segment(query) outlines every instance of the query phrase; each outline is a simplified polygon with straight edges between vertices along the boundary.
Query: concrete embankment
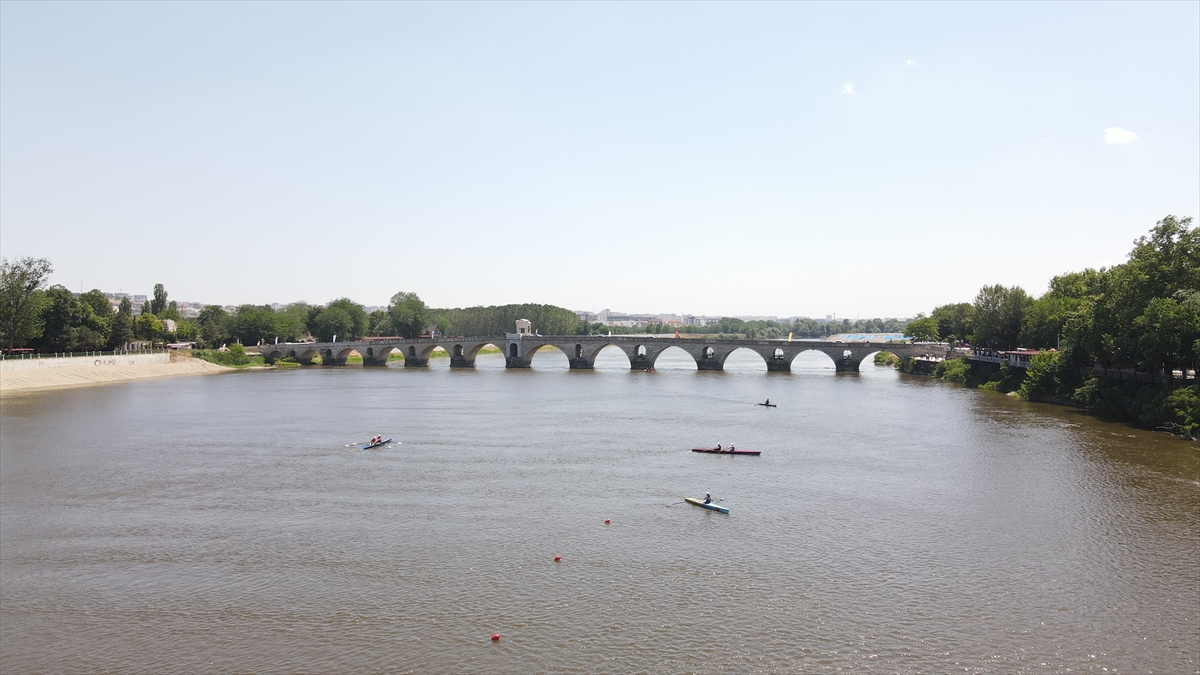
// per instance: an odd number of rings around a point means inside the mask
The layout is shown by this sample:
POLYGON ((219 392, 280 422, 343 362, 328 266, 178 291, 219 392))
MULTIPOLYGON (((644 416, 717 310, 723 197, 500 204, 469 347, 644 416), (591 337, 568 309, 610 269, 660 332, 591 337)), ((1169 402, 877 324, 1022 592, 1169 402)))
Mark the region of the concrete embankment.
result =
POLYGON ((134 354, 117 356, 71 357, 52 359, 7 360, 0 363, 0 395, 64 388, 69 388, 164 377, 229 372, 233 369, 192 358, 173 358, 165 353, 152 354, 134 354))

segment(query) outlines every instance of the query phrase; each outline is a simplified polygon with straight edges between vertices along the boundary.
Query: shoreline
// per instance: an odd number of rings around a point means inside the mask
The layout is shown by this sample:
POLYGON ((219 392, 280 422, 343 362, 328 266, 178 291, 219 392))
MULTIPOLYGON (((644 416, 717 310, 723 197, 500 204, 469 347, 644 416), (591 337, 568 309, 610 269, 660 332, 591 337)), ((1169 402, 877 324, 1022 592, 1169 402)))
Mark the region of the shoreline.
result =
POLYGON ((192 375, 217 374, 238 370, 198 359, 188 358, 173 358, 169 363, 161 364, 129 365, 98 367, 85 366, 26 370, 0 373, 0 397, 7 398, 14 395, 64 389, 68 389, 148 379, 192 375))

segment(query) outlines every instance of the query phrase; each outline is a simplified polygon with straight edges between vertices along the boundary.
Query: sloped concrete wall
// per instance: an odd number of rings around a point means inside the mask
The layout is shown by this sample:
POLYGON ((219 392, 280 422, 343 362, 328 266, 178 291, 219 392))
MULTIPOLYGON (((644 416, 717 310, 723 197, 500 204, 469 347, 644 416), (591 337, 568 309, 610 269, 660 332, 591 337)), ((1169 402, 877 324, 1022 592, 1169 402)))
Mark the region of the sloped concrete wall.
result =
POLYGON ((0 361, 0 372, 9 372, 49 368, 72 367, 95 367, 164 364, 170 362, 169 354, 165 352, 117 355, 56 357, 43 358, 11 359, 0 361))

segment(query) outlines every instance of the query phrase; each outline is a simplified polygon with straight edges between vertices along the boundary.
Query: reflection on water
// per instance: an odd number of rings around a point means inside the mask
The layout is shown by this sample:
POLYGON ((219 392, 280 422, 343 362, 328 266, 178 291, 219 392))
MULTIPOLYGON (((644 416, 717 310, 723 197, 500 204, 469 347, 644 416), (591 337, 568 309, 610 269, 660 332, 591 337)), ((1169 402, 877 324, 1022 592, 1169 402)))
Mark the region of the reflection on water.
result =
POLYGON ((680 349, 663 353, 655 373, 630 372, 621 352, 607 348, 592 371, 569 371, 560 352, 538 353, 531 371, 505 371, 502 356, 480 356, 476 370, 380 368, 312 368, 162 380, 10 398, 0 408, 0 669, 6 672, 767 672, 1197 672, 1200 605, 1200 462, 1195 444, 1042 406, 864 365, 862 374, 835 374, 827 356, 811 352, 798 357, 792 374, 767 374, 761 358, 743 349, 730 356, 726 372, 699 372, 680 349), (687 449, 719 442, 764 451, 758 458, 698 455, 687 449), (728 516, 677 503, 707 490, 733 511, 728 516), (403 443, 383 451, 347 447, 379 432, 403 443), (777 410, 752 405, 769 397, 777 410))

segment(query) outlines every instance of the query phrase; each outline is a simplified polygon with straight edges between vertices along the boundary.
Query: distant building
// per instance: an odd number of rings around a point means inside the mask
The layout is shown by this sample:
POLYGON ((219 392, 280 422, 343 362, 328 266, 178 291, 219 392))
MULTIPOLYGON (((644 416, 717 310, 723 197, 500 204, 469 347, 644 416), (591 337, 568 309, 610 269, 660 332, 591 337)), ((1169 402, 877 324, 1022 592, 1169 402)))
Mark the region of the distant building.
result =
POLYGON ((525 319, 517 319, 515 323, 516 325, 516 333, 519 335, 532 335, 531 322, 525 319))
POLYGON ((177 330, 177 326, 175 321, 170 319, 163 319, 162 321, 163 327, 165 332, 170 333, 175 333, 177 330))

